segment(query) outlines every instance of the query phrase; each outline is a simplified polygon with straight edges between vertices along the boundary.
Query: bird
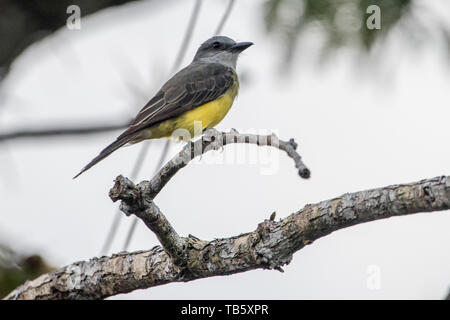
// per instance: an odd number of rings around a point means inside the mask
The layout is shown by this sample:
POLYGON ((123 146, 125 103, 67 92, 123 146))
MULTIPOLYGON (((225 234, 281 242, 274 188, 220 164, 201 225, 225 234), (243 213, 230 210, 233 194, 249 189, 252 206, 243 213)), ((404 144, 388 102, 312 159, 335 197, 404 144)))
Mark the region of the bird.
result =
POLYGON ((254 44, 250 42, 237 42, 226 36, 214 36, 202 43, 198 49, 191 63, 171 77, 138 113, 127 129, 105 148, 83 168, 73 179, 76 178, 115 151, 126 144, 134 144, 149 139, 170 138, 177 129, 187 130, 191 137, 197 136, 209 128, 213 128, 222 121, 230 109, 238 93, 239 87, 239 82, 236 70, 238 55, 254 44))

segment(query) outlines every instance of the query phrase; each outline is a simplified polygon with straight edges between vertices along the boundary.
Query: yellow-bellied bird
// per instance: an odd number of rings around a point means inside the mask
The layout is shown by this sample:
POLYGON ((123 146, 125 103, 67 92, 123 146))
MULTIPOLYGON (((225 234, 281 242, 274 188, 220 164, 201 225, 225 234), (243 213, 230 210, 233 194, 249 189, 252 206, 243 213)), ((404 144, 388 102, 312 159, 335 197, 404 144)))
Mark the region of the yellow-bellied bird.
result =
POLYGON ((192 137, 198 132, 216 126, 225 116, 231 107, 240 87, 235 69, 238 56, 244 50, 254 43, 248 42, 236 42, 228 37, 220 36, 215 36, 204 42, 198 49, 192 62, 166 82, 153 98, 143 107, 127 129, 112 143, 104 149, 73 178, 75 178, 122 146, 128 143, 136 143, 146 139, 153 139, 171 136, 176 129, 186 129, 192 137), (199 123, 202 130, 194 130, 194 123, 199 123))

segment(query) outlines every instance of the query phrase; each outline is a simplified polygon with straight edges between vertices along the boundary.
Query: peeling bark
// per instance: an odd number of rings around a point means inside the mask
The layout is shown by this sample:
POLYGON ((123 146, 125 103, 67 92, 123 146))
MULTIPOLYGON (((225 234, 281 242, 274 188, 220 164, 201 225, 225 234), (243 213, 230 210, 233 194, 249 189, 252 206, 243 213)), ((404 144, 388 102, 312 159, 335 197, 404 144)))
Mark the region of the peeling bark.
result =
POLYGON ((9 294, 5 299, 98 299, 139 289, 148 288, 172 282, 182 282, 214 276, 238 273, 254 269, 279 269, 290 262, 294 253, 312 242, 337 230, 361 223, 397 216, 416 213, 446 210, 450 208, 450 176, 442 176, 407 184, 395 185, 360 192, 348 193, 333 199, 306 206, 299 211, 279 221, 267 220, 259 224, 255 231, 229 238, 204 241, 191 236, 184 238, 187 244, 187 264, 182 267, 175 265, 169 255, 159 246, 147 251, 117 254, 110 257, 95 258, 84 262, 78 262, 47 274, 26 283, 9 294))

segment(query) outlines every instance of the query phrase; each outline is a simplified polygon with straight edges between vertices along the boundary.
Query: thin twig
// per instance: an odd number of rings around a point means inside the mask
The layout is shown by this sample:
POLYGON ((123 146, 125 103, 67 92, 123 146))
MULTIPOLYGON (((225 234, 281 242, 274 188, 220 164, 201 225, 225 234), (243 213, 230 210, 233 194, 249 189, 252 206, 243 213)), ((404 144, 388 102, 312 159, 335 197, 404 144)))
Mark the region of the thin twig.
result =
POLYGON ((82 127, 67 127, 61 128, 39 129, 33 129, 19 130, 7 133, 0 134, 0 141, 4 141, 9 140, 25 138, 46 138, 54 136, 58 137, 65 136, 81 135, 92 134, 96 134, 105 132, 114 131, 128 127, 128 126, 131 121, 132 120, 117 124, 109 125, 98 125, 82 127))
POLYGON ((161 168, 149 182, 150 186, 149 189, 151 193, 149 195, 150 199, 154 199, 155 197, 175 174, 197 156, 204 154, 209 151, 219 149, 228 144, 237 143, 243 143, 274 147, 286 152, 288 156, 294 160, 295 166, 298 170, 299 175, 307 180, 310 176, 310 171, 303 162, 300 155, 296 151, 297 145, 293 139, 286 141, 280 140, 275 134, 269 135, 241 134, 234 130, 226 133, 217 131, 216 129, 208 129, 203 137, 195 141, 188 143, 183 149, 161 168))
POLYGON ((120 209, 117 209, 114 215, 114 217, 110 227, 105 241, 100 252, 100 256, 106 255, 109 251, 109 250, 117 232, 122 216, 120 209))
POLYGON ((232 9, 235 2, 235 0, 230 0, 227 7, 225 12, 215 32, 215 35, 219 35, 221 33, 224 26, 230 15, 232 9))
POLYGON ((202 2, 202 0, 196 0, 191 16, 189 22, 188 26, 181 45, 174 63, 172 68, 172 72, 174 72, 179 68, 187 50, 187 47, 191 39, 198 17, 202 2))

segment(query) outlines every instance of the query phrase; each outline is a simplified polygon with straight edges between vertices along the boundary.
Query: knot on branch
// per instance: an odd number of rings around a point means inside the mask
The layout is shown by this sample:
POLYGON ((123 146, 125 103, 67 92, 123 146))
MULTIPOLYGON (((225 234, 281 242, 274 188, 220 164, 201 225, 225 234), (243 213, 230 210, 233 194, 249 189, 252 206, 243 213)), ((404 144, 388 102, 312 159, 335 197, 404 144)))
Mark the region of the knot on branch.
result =
POLYGON ((185 242, 185 252, 183 264, 181 266, 185 267, 183 274, 183 278, 187 279, 192 276, 199 275, 203 273, 205 269, 205 257, 207 257, 207 251, 206 253, 203 251, 209 243, 208 241, 202 240, 190 234, 189 234, 187 238, 184 238, 185 242))
POLYGON ((122 176, 123 175, 118 175, 114 181, 114 186, 110 189, 109 193, 109 197, 111 198, 113 202, 115 202, 119 200, 127 201, 128 202, 134 200, 136 197, 136 186, 132 181, 127 178, 122 176))
POLYGON ((272 219, 268 220, 265 220, 262 222, 258 224, 256 231, 258 235, 259 240, 263 241, 269 237, 272 229, 274 225, 276 222, 272 219))
POLYGON ((304 167, 305 168, 300 168, 299 170, 299 174, 302 178, 306 179, 310 178, 310 170, 308 168, 304 167))
POLYGON ((280 223, 279 223, 271 219, 258 224, 258 226, 255 232, 257 235, 254 240, 254 244, 255 250, 258 256, 259 263, 266 269, 273 269, 284 273, 284 271, 281 267, 290 263, 292 259, 292 252, 286 251, 285 255, 281 249, 281 251, 277 250, 281 240, 285 235, 280 223))
POLYGON ((300 170, 298 172, 302 178, 306 179, 310 178, 311 173, 310 171, 304 164, 301 160, 301 158, 296 151, 298 145, 292 137, 287 143, 286 143, 288 155, 290 151, 293 155, 292 157, 296 163, 296 167, 300 170), (291 149, 292 151, 288 150, 291 149))
POLYGON ((140 216, 141 211, 147 208, 149 205, 148 203, 144 204, 145 198, 143 195, 141 184, 135 185, 132 181, 125 177, 119 175, 115 180, 114 186, 110 190, 109 195, 113 202, 120 200, 122 201, 120 208, 127 216, 134 214, 140 216))

